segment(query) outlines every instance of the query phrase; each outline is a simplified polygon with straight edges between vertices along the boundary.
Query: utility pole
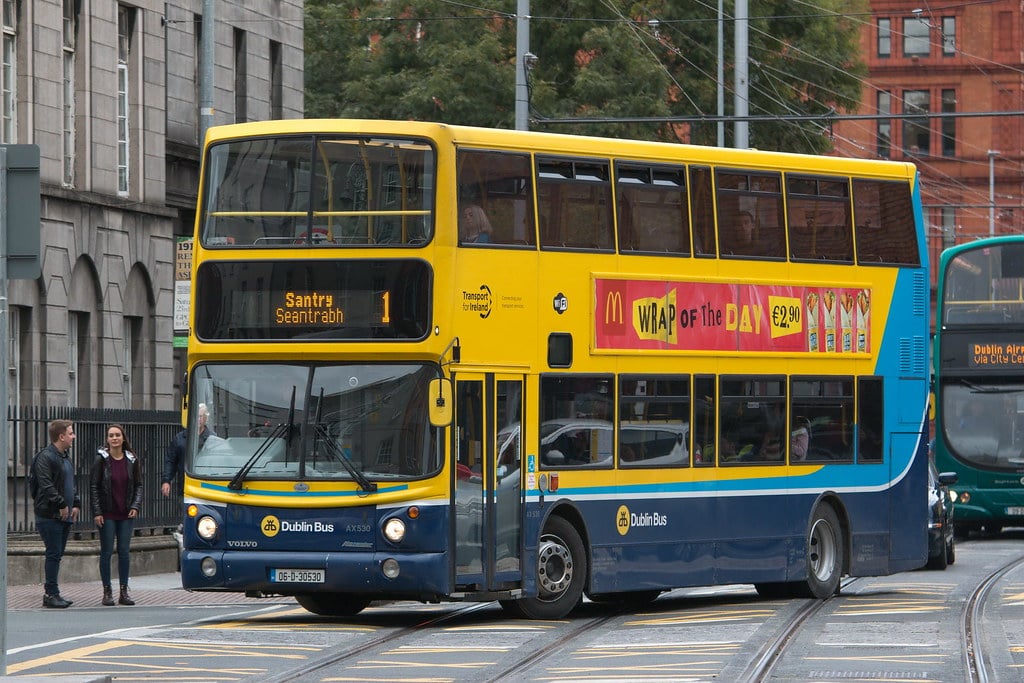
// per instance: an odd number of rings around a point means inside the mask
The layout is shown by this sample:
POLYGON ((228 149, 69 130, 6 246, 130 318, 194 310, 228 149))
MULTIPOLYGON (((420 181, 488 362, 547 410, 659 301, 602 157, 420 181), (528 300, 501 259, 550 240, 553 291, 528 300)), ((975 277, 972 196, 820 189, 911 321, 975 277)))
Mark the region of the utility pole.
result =
POLYGON ((748 0, 735 0, 735 22, 734 33, 735 39, 734 94, 734 115, 738 117, 734 125, 734 136, 733 147, 740 149, 745 149, 749 147, 749 138, 748 123, 745 119, 749 114, 748 82, 748 0))
POLYGON ((214 74, 215 52, 215 0, 203 0, 201 48, 199 77, 200 81, 200 127, 199 146, 201 151, 205 141, 207 129, 214 124, 214 74))
POLYGON ((717 146, 724 147, 725 143, 724 102, 724 38, 723 15, 723 0, 718 0, 717 43, 717 69, 716 73, 717 85, 717 114, 719 118, 717 125, 717 146))
POLYGON ((989 149, 987 152, 989 163, 989 237, 995 236, 995 203, 994 180, 994 158, 999 155, 999 151, 989 149))
POLYGON ((527 84, 526 61, 530 56, 529 23, 529 0, 517 0, 516 54, 515 73, 515 130, 529 130, 529 96, 527 84))

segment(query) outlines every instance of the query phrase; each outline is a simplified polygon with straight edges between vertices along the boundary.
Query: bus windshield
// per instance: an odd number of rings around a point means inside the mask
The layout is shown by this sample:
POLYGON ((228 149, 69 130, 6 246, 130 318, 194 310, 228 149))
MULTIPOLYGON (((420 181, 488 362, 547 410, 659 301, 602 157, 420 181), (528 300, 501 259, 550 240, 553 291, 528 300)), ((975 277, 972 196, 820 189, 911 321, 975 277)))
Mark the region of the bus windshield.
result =
POLYGON ((205 172, 201 238, 204 247, 252 247, 420 245, 430 240, 433 230, 432 217, 435 175, 433 150, 425 140, 366 137, 312 136, 308 135, 238 140, 214 145, 210 149, 205 172))
POLYGON ((989 468, 1019 468, 1024 462, 1024 383, 1019 381, 979 384, 962 381, 947 384, 942 395, 946 444, 951 451, 966 461, 989 468))
POLYGON ((431 475, 440 469, 437 441, 427 415, 427 385, 437 374, 436 367, 428 364, 371 364, 283 363, 279 364, 207 363, 196 368, 193 396, 204 419, 195 423, 190 444, 189 472, 199 477, 232 479, 232 488, 240 488, 245 480, 267 478, 356 480, 365 490, 369 479, 411 479, 431 475))

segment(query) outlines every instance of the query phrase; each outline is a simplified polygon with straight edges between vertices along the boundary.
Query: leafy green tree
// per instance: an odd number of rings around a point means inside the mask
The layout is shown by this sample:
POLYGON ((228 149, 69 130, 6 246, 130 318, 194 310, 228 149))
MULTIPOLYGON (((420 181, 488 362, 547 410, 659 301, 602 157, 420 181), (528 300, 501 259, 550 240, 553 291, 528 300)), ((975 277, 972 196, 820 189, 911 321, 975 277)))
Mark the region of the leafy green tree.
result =
MULTIPOLYGON (((530 7, 531 50, 539 59, 528 75, 533 130, 714 144, 718 127, 709 118, 717 115, 717 4, 652 0, 643 4, 619 0, 533 0, 530 7), (670 120, 690 116, 694 121, 670 120)), ((510 129, 514 125, 516 0, 499 0, 486 8, 441 0, 379 1, 306 0, 307 115, 431 120, 510 129)), ((819 0, 813 8, 781 0, 749 2, 749 114, 764 117, 807 115, 819 117, 856 108, 865 68, 859 58, 859 23, 851 19, 866 1, 819 0)), ((826 118, 807 121, 752 121, 749 126, 751 147, 822 153, 830 147, 826 118)), ((733 38, 732 1, 727 0, 724 12, 726 116, 732 113, 733 38)), ((729 145, 733 126, 727 125, 729 145)))

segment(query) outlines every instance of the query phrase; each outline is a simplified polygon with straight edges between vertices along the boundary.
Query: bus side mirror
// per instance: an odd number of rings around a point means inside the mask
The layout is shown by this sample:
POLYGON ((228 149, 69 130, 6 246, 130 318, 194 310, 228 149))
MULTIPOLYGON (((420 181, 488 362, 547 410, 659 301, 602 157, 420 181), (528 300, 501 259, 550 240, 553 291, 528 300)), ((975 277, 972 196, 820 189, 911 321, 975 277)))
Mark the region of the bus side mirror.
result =
POLYGON ((451 425, 453 417, 452 384, 450 380, 442 378, 434 378, 430 383, 428 392, 429 414, 431 425, 435 427, 446 427, 451 425))

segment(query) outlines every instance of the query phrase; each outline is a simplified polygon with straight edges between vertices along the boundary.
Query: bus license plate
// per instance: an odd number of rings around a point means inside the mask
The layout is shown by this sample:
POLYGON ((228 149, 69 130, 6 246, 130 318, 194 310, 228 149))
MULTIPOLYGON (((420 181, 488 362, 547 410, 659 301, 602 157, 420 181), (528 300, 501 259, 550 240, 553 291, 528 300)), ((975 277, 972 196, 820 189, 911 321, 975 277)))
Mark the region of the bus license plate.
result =
POLYGON ((271 570, 270 577, 272 582, 305 583, 324 583, 325 579, 325 572, 321 569, 294 569, 276 568, 271 570))
POLYGON ((1020 506, 1015 506, 1011 507, 1006 507, 1006 514, 1012 516, 1024 516, 1024 507, 1020 506))

